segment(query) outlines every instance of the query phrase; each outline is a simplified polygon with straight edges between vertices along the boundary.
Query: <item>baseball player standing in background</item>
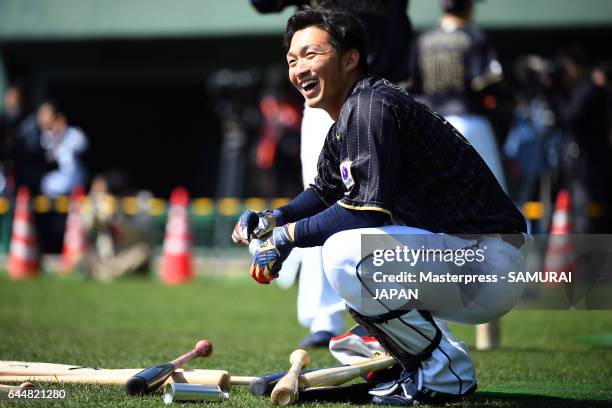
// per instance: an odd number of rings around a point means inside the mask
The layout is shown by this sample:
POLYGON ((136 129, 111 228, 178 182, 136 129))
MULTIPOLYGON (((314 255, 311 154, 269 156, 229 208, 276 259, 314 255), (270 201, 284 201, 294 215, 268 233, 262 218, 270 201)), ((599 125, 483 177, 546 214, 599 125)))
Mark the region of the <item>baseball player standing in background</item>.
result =
MULTIPOLYGON (((357 16, 364 28, 368 44, 367 62, 371 73, 398 82, 407 80, 409 68, 408 63, 409 46, 412 38, 412 26, 407 14, 408 0, 275 0, 251 0, 252 5, 261 13, 278 12, 290 5, 295 5, 301 8, 305 6, 348 10, 357 16)), ((332 337, 344 332, 344 301, 337 295, 328 282, 323 270, 321 246, 302 249, 298 297, 298 321, 305 327, 309 327, 310 335, 301 342, 301 347, 326 347, 332 337)), ((305 103, 303 115, 301 133, 301 158, 303 183, 305 187, 313 183, 317 172, 317 160, 327 134, 333 122, 326 110, 310 107, 305 103)))
POLYGON ((501 66, 484 33, 471 23, 474 5, 472 0, 439 0, 444 14, 440 21, 439 26, 424 33, 415 42, 410 62, 411 70, 410 92, 422 94, 431 108, 445 118, 464 135, 485 161, 502 187, 506 192, 506 184, 498 146, 492 127, 484 114, 483 100, 490 95, 491 89, 503 79, 501 66))
POLYGON ((356 18, 346 11, 307 9, 298 11, 288 20, 285 38, 290 80, 305 98, 309 106, 324 109, 335 122, 329 131, 319 158, 316 181, 285 206, 263 214, 249 211, 242 215, 234 230, 233 237, 245 244, 251 239, 268 237, 252 256, 251 275, 258 283, 268 284, 277 277, 282 264, 294 247, 323 246, 324 271, 332 287, 345 302, 353 318, 367 329, 403 367, 401 377, 372 389, 374 404, 406 406, 460 397, 476 389, 475 369, 465 344, 453 338, 441 317, 459 322, 481 323, 501 314, 493 307, 475 314, 468 310, 457 310, 444 316, 434 315, 428 310, 390 309, 383 301, 363 308, 360 271, 362 234, 402 234, 406 237, 426 237, 428 248, 442 248, 450 241, 465 247, 482 245, 481 240, 468 240, 446 234, 485 234, 495 256, 479 264, 483 271, 492 267, 491 261, 509 270, 524 270, 524 255, 520 252, 527 240, 525 220, 474 148, 446 121, 391 82, 368 74, 365 34, 356 18), (520 240, 506 242, 500 233, 519 233, 520 240))
MULTIPOLYGON (((502 68, 484 33, 471 23, 474 7, 473 0, 440 0, 443 15, 438 26, 422 34, 413 44, 410 63, 411 79, 409 87, 410 91, 423 95, 427 102, 434 111, 440 114, 465 136, 487 164, 504 190, 507 191, 505 178, 497 141, 492 127, 484 113, 484 100, 493 98, 492 92, 502 79, 502 68)), ((499 346, 499 321, 478 327, 476 345, 478 349, 490 349, 499 346)))

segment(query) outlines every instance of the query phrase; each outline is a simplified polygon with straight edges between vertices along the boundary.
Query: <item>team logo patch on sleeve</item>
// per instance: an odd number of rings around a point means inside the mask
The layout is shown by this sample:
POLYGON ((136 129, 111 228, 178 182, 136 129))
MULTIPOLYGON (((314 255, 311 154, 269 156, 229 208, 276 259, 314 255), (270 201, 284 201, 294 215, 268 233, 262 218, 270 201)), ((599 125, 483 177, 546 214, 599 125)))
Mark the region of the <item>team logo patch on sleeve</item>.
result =
POLYGON ((340 165, 340 171, 343 183, 348 191, 350 189, 355 185, 354 180, 351 171, 352 161, 343 161, 340 165))

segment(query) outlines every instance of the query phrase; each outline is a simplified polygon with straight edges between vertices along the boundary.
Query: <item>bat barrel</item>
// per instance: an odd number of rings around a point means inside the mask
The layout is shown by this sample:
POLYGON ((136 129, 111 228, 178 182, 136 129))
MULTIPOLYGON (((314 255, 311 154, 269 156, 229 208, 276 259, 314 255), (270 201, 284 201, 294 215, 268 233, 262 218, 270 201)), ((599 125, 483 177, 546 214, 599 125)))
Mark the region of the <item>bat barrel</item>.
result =
POLYGON ((190 360, 199 356, 208 357, 212 352, 212 344, 207 340, 200 340, 193 350, 168 363, 146 369, 127 380, 125 388, 128 395, 134 395, 150 393, 160 387, 174 371, 190 360))
POLYGON ((171 364, 165 364, 159 366, 148 368, 133 376, 128 379, 125 385, 125 388, 128 395, 133 395, 146 394, 152 392, 165 382, 168 377, 175 371, 175 367, 171 364))

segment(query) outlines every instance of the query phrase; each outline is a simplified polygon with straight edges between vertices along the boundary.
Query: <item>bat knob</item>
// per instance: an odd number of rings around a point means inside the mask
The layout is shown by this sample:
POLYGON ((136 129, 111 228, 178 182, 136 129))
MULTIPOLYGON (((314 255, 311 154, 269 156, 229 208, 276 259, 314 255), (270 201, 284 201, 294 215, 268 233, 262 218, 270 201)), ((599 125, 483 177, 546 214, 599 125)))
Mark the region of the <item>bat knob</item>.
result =
POLYGON ((24 382, 19 385, 19 388, 23 390, 28 389, 33 387, 33 384, 30 382, 24 382))
POLYGON ((211 355, 212 353, 212 345, 210 341, 208 340, 201 340, 197 343, 196 344, 195 349, 197 353, 198 356, 203 357, 207 357, 211 355))
POLYGON ((146 380, 138 376, 133 376, 126 381, 125 388, 127 395, 134 395, 145 394, 147 390, 147 384, 146 380))
POLYGON ((249 383, 249 391, 252 395, 261 396, 269 395, 271 386, 269 382, 262 378, 258 377, 254 379, 249 383))
POLYGON ((297 399, 295 394, 290 392, 285 391, 281 391, 275 394, 275 405, 277 405, 284 406, 293 404, 296 400, 297 399))

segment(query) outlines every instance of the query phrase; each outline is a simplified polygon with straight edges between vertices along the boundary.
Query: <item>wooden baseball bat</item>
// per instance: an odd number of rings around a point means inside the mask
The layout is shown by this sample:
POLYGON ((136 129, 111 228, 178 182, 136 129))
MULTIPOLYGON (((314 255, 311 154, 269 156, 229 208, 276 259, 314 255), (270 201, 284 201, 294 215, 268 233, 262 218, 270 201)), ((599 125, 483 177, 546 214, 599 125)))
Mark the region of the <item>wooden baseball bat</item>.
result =
MULTIPOLYGON (((79 374, 75 373, 67 373, 51 375, 5 375, 0 377, 2 382, 10 382, 8 383, 30 381, 40 382, 63 383, 96 384, 107 385, 125 385, 128 379, 142 370, 132 369, 121 369, 117 370, 103 370, 79 374)), ((165 382, 171 382, 197 384, 216 385, 220 386, 222 389, 227 390, 230 384, 230 380, 228 372, 223 370, 207 370, 189 371, 177 370, 171 374, 165 382)), ((245 380, 253 377, 238 377, 241 384, 245 384, 245 380)))
MULTIPOLYGON (((125 385, 128 378, 134 374, 138 373, 142 369, 120 369, 116 370, 100 370, 84 373, 69 373, 42 375, 5 375, 0 377, 0 381, 11 383, 25 381, 63 383, 98 384, 101 385, 125 385)), ((224 370, 188 370, 184 371, 180 369, 172 374, 165 383, 173 382, 206 385, 217 385, 225 391, 229 389, 230 385, 249 385, 252 380, 256 378, 252 376, 229 376, 228 372, 224 370)))
MULTIPOLYGON (((36 362, 12 361, 0 361, 0 382, 8 376, 15 377, 25 377, 56 376, 61 375, 62 377, 72 375, 87 375, 92 374, 91 378, 98 375, 98 378, 112 378, 121 375, 127 378, 143 370, 142 368, 112 369, 96 368, 63 364, 36 362)), ((175 374, 187 372, 187 376, 191 379, 205 378, 206 374, 213 374, 214 377, 221 370, 185 369, 176 369, 175 374)), ((259 377, 251 376, 231 376, 229 382, 232 385, 248 385, 259 377)), ((174 377, 178 378, 179 374, 174 377)))
MULTIPOLYGON (((144 368, 112 369, 96 368, 62 364, 34 362, 12 361, 0 361, 0 382, 4 376, 26 376, 55 375, 59 374, 70 375, 79 375, 91 373, 97 373, 100 375, 107 373, 112 373, 130 375, 140 372, 144 368)), ((259 377, 252 376, 230 376, 230 384, 235 385, 249 385, 259 377)), ((203 374, 207 372, 215 372, 219 370, 185 369, 177 369, 176 372, 180 372, 187 371, 192 374, 203 374)), ((277 378, 278 380, 282 375, 277 378)))
POLYGON ((130 377, 125 384, 125 389, 128 395, 134 395, 150 393, 155 390, 167 380, 175 370, 194 358, 201 356, 206 357, 212 353, 212 344, 207 340, 200 340, 192 350, 174 360, 167 363, 148 368, 130 377))
POLYGON ((35 367, 31 368, 0 368, 0 382, 4 376, 25 376, 74 375, 79 375, 93 373, 111 373, 120 374, 118 373, 136 374, 144 369, 140 368, 114 369, 99 369, 95 368, 79 367, 69 371, 50 367, 48 368, 42 368, 35 367))
POLYGON ((396 360, 391 356, 384 356, 370 359, 351 365, 313 371, 299 376, 298 383, 300 387, 308 388, 326 386, 330 386, 343 384, 368 372, 373 371, 377 371, 391 366, 396 364, 396 360))
MULTIPOLYGON (((287 374, 288 370, 269 374, 253 378, 249 385, 249 392, 256 396, 270 396, 273 388, 282 377, 287 374)), ((315 371, 326 370, 333 368, 345 368, 350 365, 340 365, 340 366, 324 368, 311 368, 303 370, 302 369, 300 377, 303 377, 307 373, 315 371)), ((365 361, 362 361, 355 364, 361 364, 365 361)), ((316 395, 317 393, 313 391, 312 395, 316 395)), ((334 393, 335 391, 329 392, 334 393)))
POLYGON ((53 363, 19 361, 10 361, 2 360, 0 363, 0 375, 5 374, 14 374, 18 375, 22 373, 27 374, 50 374, 68 372, 85 369, 90 370, 99 370, 99 368, 87 367, 73 365, 53 363))
POLYGON ((291 404, 296 401, 298 390, 298 378, 301 368, 307 366, 310 362, 310 357, 308 353, 301 349, 291 352, 290 359, 291 367, 285 376, 280 379, 272 391, 271 398, 272 403, 276 405, 286 405, 291 404))
POLYGON ((0 393, 10 393, 11 391, 15 392, 20 391, 34 387, 32 386, 34 385, 30 382, 24 382, 17 386, 0 384, 0 393))

